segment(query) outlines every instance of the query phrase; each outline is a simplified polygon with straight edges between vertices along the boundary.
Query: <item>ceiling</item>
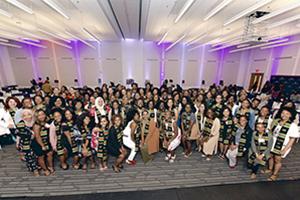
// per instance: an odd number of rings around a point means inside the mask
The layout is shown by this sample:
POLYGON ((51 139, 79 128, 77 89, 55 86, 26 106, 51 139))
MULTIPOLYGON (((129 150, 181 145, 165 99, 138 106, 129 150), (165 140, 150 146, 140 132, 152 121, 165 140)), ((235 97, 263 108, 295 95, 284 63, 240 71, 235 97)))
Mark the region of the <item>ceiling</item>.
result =
MULTIPOLYGON (((21 41, 28 39, 32 41, 40 39, 53 40, 62 43, 67 43, 63 39, 71 40, 71 39, 109 41, 116 41, 124 39, 140 39, 146 41, 151 41, 174 42, 179 39, 183 42, 193 45, 230 41, 232 38, 239 37, 244 33, 247 15, 224 27, 224 23, 234 16, 257 3, 264 0, 231 0, 230 3, 206 21, 204 19, 208 13, 226 0, 194 0, 191 5, 177 23, 174 22, 182 10, 192 0, 50 0, 60 7, 67 18, 60 14, 44 2, 48 0, 17 0, 32 10, 32 14, 28 13, 5 0, 0 0, 0 38, 21 41), (5 16, 1 14, 1 10, 6 11, 10 16, 5 16), (92 36, 84 31, 83 28, 92 34, 92 36)), ((300 21, 296 20, 274 28, 266 29, 265 27, 271 24, 292 16, 297 16, 300 12, 300 5, 298 7, 257 24, 259 31, 263 31, 262 35, 269 37, 291 35, 300 32, 300 28, 297 25, 300 21)), ((287 6, 300 3, 300 0, 272 0, 256 10, 265 11, 272 13, 287 6)))

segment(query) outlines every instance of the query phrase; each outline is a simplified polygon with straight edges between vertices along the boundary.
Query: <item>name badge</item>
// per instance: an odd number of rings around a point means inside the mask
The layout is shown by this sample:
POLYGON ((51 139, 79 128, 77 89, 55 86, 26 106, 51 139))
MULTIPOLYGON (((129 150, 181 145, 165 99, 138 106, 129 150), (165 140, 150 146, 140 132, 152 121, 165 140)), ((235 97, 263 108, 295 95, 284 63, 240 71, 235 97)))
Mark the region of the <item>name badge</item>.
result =
POLYGON ((265 141, 265 139, 261 138, 259 138, 258 141, 260 143, 264 143, 265 141))

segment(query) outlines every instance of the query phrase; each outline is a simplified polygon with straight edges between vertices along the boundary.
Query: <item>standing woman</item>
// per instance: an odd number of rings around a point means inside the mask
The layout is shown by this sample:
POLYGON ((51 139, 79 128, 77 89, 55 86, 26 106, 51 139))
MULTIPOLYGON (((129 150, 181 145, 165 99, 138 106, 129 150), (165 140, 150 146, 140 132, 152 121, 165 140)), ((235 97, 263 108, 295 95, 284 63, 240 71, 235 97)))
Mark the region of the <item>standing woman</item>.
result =
POLYGON ((33 129, 35 136, 35 142, 32 143, 36 146, 34 149, 35 153, 38 157, 38 161, 39 165, 43 170, 45 175, 47 176, 54 172, 53 161, 53 153, 50 142, 50 137, 49 132, 50 124, 48 124, 47 117, 45 110, 41 109, 40 109, 36 111, 36 121, 33 127, 33 129))
POLYGON ((123 163, 127 154, 127 152, 125 148, 123 147, 123 143, 122 139, 123 135, 123 130, 122 119, 121 115, 116 115, 112 118, 112 122, 113 124, 109 130, 107 147, 108 154, 114 157, 116 157, 116 159, 112 167, 115 172, 117 173, 121 172, 121 170, 123 167, 123 163))
POLYGON ((95 127, 93 131, 93 135, 95 134, 97 138, 97 156, 100 162, 99 163, 99 170, 102 171, 108 169, 107 164, 107 158, 108 160, 107 153, 107 143, 109 131, 109 124, 108 117, 104 116, 106 117, 101 117, 99 127, 95 127))
POLYGON ((0 151, 4 145, 8 145, 14 143, 12 134, 11 130, 15 128, 15 125, 13 120, 9 113, 6 109, 2 108, 0 108, 0 151))
POLYGON ((271 157, 269 161, 269 169, 265 171, 268 173, 272 173, 268 180, 271 181, 275 181, 277 178, 280 170, 282 166, 282 159, 283 159, 288 155, 291 150, 293 145, 295 142, 296 138, 299 138, 299 131, 297 125, 298 124, 293 123, 293 122, 295 118, 295 110, 292 109, 288 107, 283 107, 281 112, 280 115, 280 119, 274 121, 274 123, 272 127, 273 143, 271 150, 271 157))
POLYGON ((176 148, 180 145, 181 139, 181 133, 180 129, 177 125, 177 123, 172 116, 172 115, 171 111, 166 111, 165 120, 164 118, 163 125, 163 129, 164 137, 163 146, 167 151, 167 153, 165 159, 167 161, 169 161, 169 163, 173 163, 174 162, 176 157, 175 152, 176 148))
POLYGON ((192 146, 190 138, 192 134, 192 129, 195 123, 195 115, 192 111, 191 105, 186 103, 184 111, 185 110, 181 115, 181 124, 182 138, 182 142, 184 149, 184 156, 185 158, 189 158, 191 156, 192 152, 192 146))
POLYGON ((219 94, 215 97, 215 102, 213 106, 212 107, 213 110, 217 118, 221 119, 222 117, 223 105, 223 101, 222 96, 223 95, 219 94))
POLYGON ((135 139, 137 131, 139 120, 140 122, 140 115, 138 111, 134 109, 132 109, 126 114, 128 114, 127 118, 129 121, 123 132, 123 145, 130 149, 130 153, 126 161, 127 164, 131 165, 135 165, 136 163, 136 161, 134 159, 138 149, 136 146, 135 139))
POLYGON ((203 142, 203 150, 202 150, 207 161, 210 161, 213 154, 217 153, 218 145, 219 134, 220 128, 220 121, 215 115, 212 109, 208 109, 207 112, 206 121, 204 126, 204 130, 206 137, 206 138, 203 142))
POLYGON ((80 168, 79 157, 79 153, 78 138, 81 136, 77 133, 79 132, 75 130, 75 115, 70 109, 66 109, 65 113, 64 111, 64 116, 65 120, 62 125, 62 130, 67 139, 68 142, 66 147, 68 150, 69 155, 71 155, 73 160, 73 161, 72 165, 73 169, 78 169, 80 168))
POLYGON ((195 124, 197 128, 198 134, 197 147, 199 152, 201 151, 201 147, 200 143, 201 133, 203 132, 205 120, 206 120, 205 111, 205 106, 203 102, 201 101, 196 101, 195 106, 196 109, 195 116, 196 121, 195 124))
POLYGON ((233 132, 234 124, 231 113, 233 113, 232 112, 229 107, 225 107, 222 113, 222 117, 220 122, 221 124, 220 131, 219 144, 219 148, 220 152, 219 156, 221 159, 225 159, 225 156, 228 149, 229 142, 233 136, 233 132))
POLYGON ((91 119, 88 113, 84 113, 78 118, 77 123, 78 123, 77 126, 81 134, 80 138, 81 140, 81 144, 82 164, 82 169, 85 170, 87 169, 87 161, 88 159, 91 163, 91 164, 90 168, 93 169, 95 168, 95 162, 92 153, 91 144, 92 134, 93 124, 91 121, 91 119))
POLYGON ((32 142, 34 139, 34 134, 32 130, 32 128, 34 124, 34 118, 32 110, 28 109, 23 109, 21 113, 21 120, 17 125, 17 135, 21 138, 20 142, 21 150, 25 155, 25 159, 28 170, 34 174, 34 176, 39 176, 38 167, 36 161, 36 156, 32 148, 32 142))
POLYGON ((66 145, 65 141, 66 142, 63 130, 62 129, 62 122, 63 122, 62 118, 62 114, 60 110, 54 110, 53 115, 53 121, 50 126, 50 142, 53 150, 56 152, 60 162, 60 166, 63 170, 67 170, 69 167, 66 161, 68 152, 67 151, 66 145))

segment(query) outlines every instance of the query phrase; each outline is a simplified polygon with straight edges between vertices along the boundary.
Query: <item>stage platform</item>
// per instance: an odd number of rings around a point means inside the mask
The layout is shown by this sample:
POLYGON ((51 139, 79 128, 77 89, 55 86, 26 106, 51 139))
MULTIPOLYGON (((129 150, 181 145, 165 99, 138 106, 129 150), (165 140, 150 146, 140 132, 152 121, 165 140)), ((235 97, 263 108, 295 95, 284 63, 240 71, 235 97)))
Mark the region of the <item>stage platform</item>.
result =
MULTIPOLYGON (((177 154, 177 158, 174 163, 170 164, 164 160, 164 154, 159 153, 155 156, 155 160, 145 165, 138 154, 137 158, 138 162, 135 167, 125 165, 125 169, 120 173, 115 173, 111 168, 111 163, 114 159, 110 159, 110 169, 102 173, 97 169, 89 170, 85 172, 81 170, 73 170, 63 171, 56 166, 56 174, 48 177, 43 176, 35 177, 28 173, 24 163, 19 160, 16 151, 13 146, 6 146, 0 153, 0 197, 35 197, 56 196, 75 195, 112 192, 142 191, 155 190, 183 188, 187 189, 192 187, 234 184, 239 183, 255 183, 267 180, 267 175, 259 174, 257 180, 250 180, 250 172, 245 167, 244 163, 240 162, 238 166, 234 169, 229 169, 226 161, 220 160, 216 155, 211 161, 207 161, 201 157, 200 153, 194 152, 192 156, 188 159, 184 158, 180 151, 177 154)), ((293 150, 283 163, 283 167, 278 180, 296 180, 300 179, 300 145, 296 144, 293 150)))

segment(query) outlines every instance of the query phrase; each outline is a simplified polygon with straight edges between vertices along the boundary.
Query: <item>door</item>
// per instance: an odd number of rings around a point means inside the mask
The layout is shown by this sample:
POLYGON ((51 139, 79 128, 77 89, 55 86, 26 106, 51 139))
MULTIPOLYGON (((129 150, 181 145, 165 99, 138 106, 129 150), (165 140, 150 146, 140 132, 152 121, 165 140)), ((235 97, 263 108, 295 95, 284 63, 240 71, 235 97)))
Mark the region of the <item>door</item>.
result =
POLYGON ((249 91, 260 91, 262 84, 264 73, 252 73, 251 76, 249 86, 249 91))

